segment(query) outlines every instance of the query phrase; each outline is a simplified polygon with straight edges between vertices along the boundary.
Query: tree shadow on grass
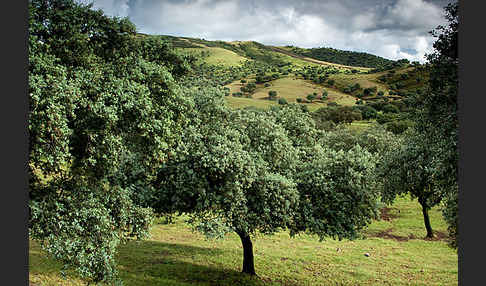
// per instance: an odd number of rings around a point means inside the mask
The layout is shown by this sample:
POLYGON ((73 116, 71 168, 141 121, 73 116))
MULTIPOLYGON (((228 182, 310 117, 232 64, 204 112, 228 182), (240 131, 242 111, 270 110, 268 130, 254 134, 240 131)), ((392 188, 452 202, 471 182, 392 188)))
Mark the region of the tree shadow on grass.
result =
MULTIPOLYGON (((258 277, 254 277, 241 273, 238 269, 240 264, 230 269, 212 262, 208 258, 212 256, 231 255, 235 254, 216 248, 207 248, 181 244, 150 241, 132 241, 126 244, 119 246, 116 258, 118 271, 124 285, 135 286, 148 285, 161 286, 172 285, 176 286, 195 285, 213 285, 250 286, 269 285, 258 277)), ((28 269, 34 274, 43 274, 59 276, 61 280, 66 279, 66 285, 72 281, 80 278, 74 269, 69 269, 63 279, 60 272, 62 267, 61 263, 48 257, 36 243, 29 252, 30 260, 35 261, 35 269, 28 269)), ((112 284, 99 284, 103 286, 112 284)))
MULTIPOLYGON (((225 255, 226 251, 216 248, 206 248, 174 243, 168 243, 149 241, 135 241, 120 247, 117 259, 120 275, 126 285, 232 285, 230 286, 243 285, 254 286, 267 284, 257 277, 252 277, 234 269, 230 269, 226 268, 222 265, 211 265, 210 261, 203 258, 206 257, 225 255)), ((232 253, 227 253, 227 255, 235 255, 232 253)))

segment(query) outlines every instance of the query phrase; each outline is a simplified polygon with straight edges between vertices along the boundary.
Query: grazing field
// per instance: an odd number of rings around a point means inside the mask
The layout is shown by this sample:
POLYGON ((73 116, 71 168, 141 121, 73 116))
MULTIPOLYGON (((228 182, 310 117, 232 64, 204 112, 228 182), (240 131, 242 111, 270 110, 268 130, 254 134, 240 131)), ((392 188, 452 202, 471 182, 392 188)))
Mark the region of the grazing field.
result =
MULTIPOLYGON (((290 103, 296 102, 297 98, 305 99, 307 95, 315 92, 320 96, 325 88, 328 92, 328 97, 325 101, 319 100, 315 100, 311 103, 305 103, 311 111, 315 110, 326 105, 330 102, 335 102, 341 105, 346 105, 350 106, 355 104, 356 99, 354 97, 341 92, 335 89, 321 86, 306 80, 296 78, 292 76, 287 76, 269 82, 270 86, 264 88, 264 84, 257 84, 257 88, 252 95, 252 98, 245 98, 229 96, 226 97, 229 106, 236 108, 240 108, 248 106, 253 106, 261 108, 266 108, 278 104, 276 100, 268 100, 268 92, 272 90, 277 91, 277 98, 284 98, 290 103)), ((230 89, 230 94, 240 91, 240 89, 244 84, 240 83, 240 81, 236 81, 226 86, 230 89)))
POLYGON ((190 53, 200 54, 202 51, 209 52, 209 56, 203 59, 209 64, 216 65, 220 64, 224 66, 239 66, 243 62, 250 59, 243 57, 232 51, 223 48, 215 47, 207 47, 201 44, 197 44, 202 48, 180 48, 179 50, 190 53))
MULTIPOLYGON (((400 198, 394 205, 382 209, 382 219, 373 222, 365 232, 366 238, 353 241, 344 240, 340 241, 331 239, 321 242, 314 236, 300 235, 291 239, 286 231, 272 236, 259 236, 253 240, 257 277, 250 278, 240 273, 242 260, 241 242, 236 234, 231 234, 222 240, 206 240, 201 234, 193 232, 180 217, 175 224, 163 224, 162 220, 151 229, 152 238, 145 241, 134 241, 120 247, 118 257, 120 275, 126 285, 325 285, 457 285, 458 273, 457 253, 448 247, 445 240, 446 226, 438 209, 434 207, 430 212, 431 222, 437 238, 424 240, 425 234, 420 204, 407 198, 400 198)), ((31 242, 29 256, 29 278, 32 285, 87 285, 72 272, 68 271, 65 279, 60 275, 61 265, 47 258, 37 242, 31 242)))

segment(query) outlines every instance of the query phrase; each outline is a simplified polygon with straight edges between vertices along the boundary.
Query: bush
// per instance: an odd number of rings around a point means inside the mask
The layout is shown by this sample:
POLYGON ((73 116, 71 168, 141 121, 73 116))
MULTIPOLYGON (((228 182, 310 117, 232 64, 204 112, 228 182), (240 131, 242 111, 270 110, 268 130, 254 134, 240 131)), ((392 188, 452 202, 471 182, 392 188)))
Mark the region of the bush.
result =
POLYGON ((269 87, 271 85, 269 83, 265 83, 264 86, 265 87, 269 87))
POLYGON ((362 119, 367 120, 376 118, 378 113, 377 114, 377 110, 367 105, 359 105, 361 106, 356 106, 353 108, 359 109, 362 115, 362 119))
POLYGON ((283 105, 284 105, 288 104, 287 100, 285 98, 281 98, 278 100, 278 104, 283 105))
POLYGON ((320 121, 332 121, 337 124, 340 123, 350 123, 356 120, 362 120, 362 116, 360 110, 347 106, 340 106, 338 107, 324 107, 320 108, 313 113, 314 119, 320 121))
POLYGON ((298 98, 297 97, 296 102, 301 103, 302 103, 303 99, 302 98, 298 98))
POLYGON ((248 82, 244 79, 240 80, 240 83, 244 83, 248 82))
POLYGON ((377 92, 377 88, 375 85, 374 87, 366 88, 363 90, 364 95, 367 96, 373 94, 377 92))
POLYGON ((396 121, 392 121, 385 124, 385 129, 395 134, 400 134, 404 132, 409 128, 414 126, 414 122, 413 122, 409 120, 400 120, 396 121))
POLYGON ((316 94, 308 94, 306 98, 311 102, 316 98, 316 94))
POLYGON ((329 85, 333 86, 335 82, 334 80, 330 79, 327 81, 329 85))
POLYGON ((327 99, 328 95, 328 94, 327 90, 323 90, 322 93, 321 99, 323 100, 327 99))
POLYGON ((382 114, 378 114, 376 119, 379 124, 383 124, 394 121, 395 120, 398 118, 397 114, 389 113, 386 113, 382 114))
POLYGON ((277 95, 277 92, 273 90, 269 91, 268 94, 270 99, 274 99, 277 95))
POLYGON ((388 104, 383 107, 383 112, 388 113, 399 113, 400 111, 398 107, 392 104, 388 104))

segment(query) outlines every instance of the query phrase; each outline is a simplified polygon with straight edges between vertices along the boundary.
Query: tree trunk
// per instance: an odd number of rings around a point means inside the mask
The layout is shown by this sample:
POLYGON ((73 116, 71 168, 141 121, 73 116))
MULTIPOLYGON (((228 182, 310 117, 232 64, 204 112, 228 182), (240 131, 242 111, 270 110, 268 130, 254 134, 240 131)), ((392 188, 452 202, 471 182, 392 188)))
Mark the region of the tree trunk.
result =
POLYGON ((420 203, 422 206, 422 211, 424 219, 425 226, 427 231, 427 238, 433 238, 433 232, 431 226, 429 217, 428 212, 428 208, 426 203, 424 202, 420 202, 420 203))
POLYGON ((243 262, 243 267, 242 272, 245 273, 252 275, 256 275, 254 265, 254 260, 252 244, 249 234, 237 232, 240 237, 242 244, 244 253, 243 262))

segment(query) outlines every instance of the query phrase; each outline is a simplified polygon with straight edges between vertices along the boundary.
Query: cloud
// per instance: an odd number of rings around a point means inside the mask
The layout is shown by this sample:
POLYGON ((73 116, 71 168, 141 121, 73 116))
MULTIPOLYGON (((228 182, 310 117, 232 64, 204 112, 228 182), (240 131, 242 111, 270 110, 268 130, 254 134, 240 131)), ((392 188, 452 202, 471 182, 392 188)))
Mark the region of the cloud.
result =
POLYGON ((110 16, 127 16, 136 25, 139 32, 151 34, 163 34, 202 38, 210 40, 252 40, 271 45, 293 45, 307 48, 324 46, 347 50, 366 52, 391 59, 405 58, 424 62, 424 54, 430 52, 434 40, 428 32, 444 22, 443 8, 450 0, 429 1, 425 0, 362 0, 358 1, 344 0, 275 1, 267 0, 105 0, 94 0, 94 7, 102 9, 110 16))

